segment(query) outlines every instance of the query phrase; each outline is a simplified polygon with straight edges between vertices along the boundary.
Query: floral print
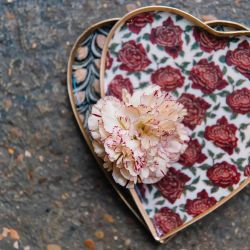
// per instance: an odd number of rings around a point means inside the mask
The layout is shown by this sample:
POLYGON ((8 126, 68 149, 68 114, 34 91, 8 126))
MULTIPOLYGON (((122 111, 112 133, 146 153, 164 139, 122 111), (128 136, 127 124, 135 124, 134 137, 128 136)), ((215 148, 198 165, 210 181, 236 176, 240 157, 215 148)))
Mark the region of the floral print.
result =
POLYGON ((156 84, 160 86, 162 90, 169 91, 175 90, 178 87, 182 87, 184 83, 184 78, 181 74, 181 73, 180 69, 171 67, 172 66, 167 66, 158 69, 154 72, 152 73, 151 77, 152 83, 156 84))
POLYGON ((164 47, 165 51, 171 56, 174 58, 176 58, 181 50, 182 50, 182 45, 183 43, 181 35, 182 35, 183 31, 180 26, 174 25, 173 21, 170 17, 165 21, 164 21, 162 26, 159 26, 151 30, 150 39, 153 44, 156 44, 164 47))
POLYGON ((205 101, 205 100, 200 97, 197 97, 192 94, 187 93, 183 93, 180 97, 179 100, 180 104, 181 102, 187 110, 187 114, 184 118, 183 123, 188 127, 193 130, 198 125, 200 125, 205 118, 207 109, 209 109, 211 105, 205 101))
POLYGON ((202 59, 191 69, 189 79, 193 82, 192 87, 196 89, 200 89, 203 93, 208 94, 213 93, 216 89, 220 90, 227 86, 228 83, 223 79, 223 75, 218 65, 217 64, 216 66, 214 62, 208 62, 208 60, 206 59, 202 59))
POLYGON ((244 172, 244 176, 249 177, 250 177, 250 164, 249 164, 245 167, 244 172))
POLYGON ((237 70, 247 78, 250 79, 250 45, 249 41, 245 40, 238 45, 237 49, 228 51, 226 55, 226 63, 230 66, 232 65, 236 67, 236 71, 237 70))
POLYGON ((185 185, 190 179, 188 176, 173 168, 170 168, 169 170, 163 179, 160 180, 156 185, 157 187, 165 198, 171 203, 173 203, 180 197, 184 190, 185 185))
POLYGON ((130 31, 137 34, 149 23, 152 23, 153 21, 153 15, 149 12, 150 13, 145 12, 137 15, 128 21, 127 22, 127 26, 130 31))
POLYGON ((106 64, 106 69, 110 69, 112 65, 113 61, 112 56, 111 58, 110 53, 107 53, 106 64))
MULTIPOLYGON (((155 222, 155 216, 163 208, 167 208, 179 216, 184 225, 190 221, 199 214, 206 214, 206 209, 214 209, 216 205, 247 181, 249 171, 247 167, 250 162, 250 140, 249 136, 250 124, 250 114, 248 110, 249 70, 247 66, 249 37, 243 36, 220 38, 211 35, 184 18, 175 14, 160 12, 149 12, 154 20, 148 23, 137 33, 131 31, 126 23, 117 28, 109 44, 109 53, 113 60, 111 68, 105 70, 104 87, 104 92, 108 94, 110 81, 117 75, 127 78, 132 82, 133 90, 142 89, 151 84, 156 84, 176 97, 186 108, 187 114, 184 118, 183 123, 190 131, 191 137, 190 145, 182 155, 178 163, 174 164, 169 172, 169 176, 177 175, 176 172, 185 175, 185 181, 177 180, 170 183, 164 182, 164 178, 155 185, 143 185, 143 194, 142 205, 156 227, 159 236, 165 234, 155 222), (142 70, 136 71, 127 71, 119 68, 122 62, 118 60, 119 52, 125 43, 132 40, 142 45, 150 64, 142 70), (213 166, 225 162, 236 167, 237 172, 240 176, 236 184, 237 178, 233 179, 234 184, 224 188, 214 183, 207 175, 209 168, 211 176, 216 173, 217 177, 219 176, 218 172, 212 173, 213 166)), ((136 191, 141 198, 140 189, 136 185, 136 191)))
POLYGON ((244 114, 250 113, 250 89, 246 88, 241 88, 243 89, 236 90, 227 96, 226 101, 229 106, 233 111, 234 112, 244 114))
POLYGON ((215 164, 214 166, 209 168, 207 172, 207 175, 208 177, 214 185, 224 188, 226 188, 238 183, 240 179, 240 175, 237 170, 236 166, 228 163, 229 162, 224 161, 223 162, 215 164))
POLYGON ((163 207, 156 213, 154 217, 154 221, 156 225, 157 229, 158 227, 160 231, 164 233, 167 233, 172 230, 182 225, 183 223, 183 222, 178 214, 166 207, 163 207))
POLYGON ((213 51, 216 51, 221 49, 225 49, 226 45, 227 47, 228 38, 222 37, 217 37, 211 34, 206 31, 202 30, 201 28, 195 27, 193 33, 193 35, 196 41, 200 44, 200 48, 204 51, 209 53, 213 51))
POLYGON ((179 163, 183 165, 184 166, 192 166, 196 163, 202 163, 205 159, 206 161, 207 157, 206 155, 202 153, 202 147, 197 139, 194 139, 189 141, 187 149, 185 151, 180 157, 179 163))
POLYGON ((237 143, 238 139, 236 136, 237 127, 233 124, 229 124, 226 118, 224 117, 223 117, 218 120, 216 125, 208 126, 206 127, 204 137, 208 140, 209 140, 213 141, 215 145, 221 148, 229 154, 232 154, 235 147, 236 148, 237 147, 237 143))
POLYGON ((197 198, 192 200, 188 198, 185 206, 186 213, 187 212, 189 215, 196 216, 204 212, 214 205, 216 204, 217 200, 213 197, 209 197, 207 192, 204 190, 200 191, 202 192, 197 193, 197 198))
POLYGON ((146 68, 151 62, 147 57, 146 52, 142 45, 143 44, 138 44, 133 40, 132 40, 123 44, 123 46, 118 55, 118 61, 122 63, 120 66, 120 69, 130 72, 140 71, 146 68))
POLYGON ((123 78, 122 75, 116 75, 112 81, 110 82, 109 87, 108 94, 112 96, 114 96, 121 100, 122 98, 122 89, 126 89, 130 94, 133 94, 133 89, 132 84, 129 78, 123 78))

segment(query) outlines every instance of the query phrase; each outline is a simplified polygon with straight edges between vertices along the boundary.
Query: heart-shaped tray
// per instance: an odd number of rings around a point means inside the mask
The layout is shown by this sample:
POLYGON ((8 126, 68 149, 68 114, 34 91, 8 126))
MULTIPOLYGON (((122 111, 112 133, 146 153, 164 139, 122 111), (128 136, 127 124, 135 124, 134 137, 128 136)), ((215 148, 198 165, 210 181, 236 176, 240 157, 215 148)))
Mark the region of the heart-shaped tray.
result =
MULTIPOLYGON (((91 145, 87 128, 85 122, 92 104, 96 102, 99 98, 98 73, 100 56, 104 44, 105 38, 110 30, 117 20, 117 19, 103 21, 92 26, 79 37, 74 46, 71 53, 68 66, 68 89, 72 107, 75 117, 82 132, 91 149, 91 145)), ((127 190, 122 189, 113 182, 109 175, 106 175, 109 180, 115 189, 126 204, 143 224, 145 224, 142 220, 140 214, 136 208, 127 190)), ((217 26, 216 28, 220 29, 229 30, 245 29, 245 27, 239 24, 233 22, 215 21, 209 24, 212 26, 217 26), (231 28, 225 28, 226 26, 231 28)), ((135 193, 133 198, 137 199, 137 194, 135 193)), ((152 228, 150 228, 152 232, 152 228)))
MULTIPOLYGON (((93 151, 91 140, 87 124, 87 121, 92 105, 96 103, 100 97, 100 85, 99 80, 100 60, 103 47, 108 33, 114 25, 119 19, 115 18, 102 21, 91 26, 80 35, 73 47, 70 54, 68 63, 67 80, 68 92, 73 112, 79 127, 89 147, 93 151)), ((104 170, 103 172, 119 196, 142 224, 147 228, 145 223, 133 201, 129 191, 123 189, 113 181, 112 177, 104 170)), ((101 167, 103 163, 97 158, 96 159, 101 167)))
POLYGON ((188 109, 188 116, 184 119, 184 123, 192 132, 191 140, 188 148, 181 158, 179 163, 175 164, 161 181, 155 185, 136 185, 134 190, 129 190, 155 239, 163 240, 206 215, 227 201, 249 183, 250 145, 250 44, 249 31, 216 31, 189 14, 176 9, 164 7, 146 7, 130 13, 116 23, 109 34, 103 50, 101 65, 101 90, 102 96, 107 94, 120 97, 122 88, 126 88, 131 92, 136 89, 143 88, 151 83, 157 84, 164 90, 171 92, 188 109))

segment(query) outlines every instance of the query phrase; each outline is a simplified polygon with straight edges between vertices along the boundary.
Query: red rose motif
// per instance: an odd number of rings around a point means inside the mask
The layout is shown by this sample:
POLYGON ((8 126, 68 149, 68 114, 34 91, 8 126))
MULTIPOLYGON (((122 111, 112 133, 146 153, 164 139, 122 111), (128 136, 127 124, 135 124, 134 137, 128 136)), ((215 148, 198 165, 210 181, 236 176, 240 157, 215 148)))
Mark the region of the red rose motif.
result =
POLYGON ((124 89, 124 88, 131 94, 133 94, 133 87, 131 82, 129 78, 123 78, 122 75, 116 75, 111 82, 108 87, 108 94, 116 97, 121 100, 122 98, 122 89, 124 89))
POLYGON ((144 12, 146 13, 141 13, 130 19, 127 23, 128 29, 132 32, 138 34, 148 23, 152 23, 153 22, 153 18, 152 13, 148 12, 144 12))
POLYGON ((244 41, 242 41, 235 50, 229 50, 226 55, 226 62, 229 66, 233 65, 236 66, 236 69, 247 78, 250 79, 250 43, 246 40, 244 41))
POLYGON ((131 72, 140 71, 145 69, 151 62, 148 58, 146 54, 146 52, 141 43, 137 43, 133 40, 132 40, 123 44, 122 49, 119 51, 118 56, 118 61, 122 63, 119 68, 126 71, 131 72))
POLYGON ((244 176, 249 177, 250 177, 250 164, 246 166, 244 170, 244 176))
POLYGON ((217 125, 207 126, 205 130, 204 137, 208 140, 209 140, 213 141, 215 145, 221 148, 229 154, 231 155, 233 152, 234 148, 238 147, 237 146, 237 142, 238 138, 236 136, 237 127, 233 124, 229 124, 226 118, 222 117, 223 118, 218 119, 216 124, 217 125))
POLYGON ((159 228, 163 233, 167 233, 175 229, 183 224, 183 222, 179 215, 170 209, 166 207, 163 207, 155 214, 154 218, 154 222, 157 228, 159 228))
POLYGON ((187 111, 187 115, 184 117, 183 121, 184 125, 188 127, 193 130, 196 126, 201 124, 204 119, 205 118, 207 109, 209 109, 211 105, 208 103, 203 99, 199 97, 197 97, 191 94, 185 93, 183 93, 180 97, 178 101, 179 102, 182 104, 183 104, 187 111))
POLYGON ((196 89, 200 89, 203 93, 208 94, 212 93, 216 89, 220 90, 229 84, 223 79, 223 74, 218 65, 217 64, 216 66, 214 62, 208 62, 208 60, 206 59, 202 59, 191 69, 189 79, 193 82, 192 87, 196 89))
POLYGON ((172 66, 168 66, 157 69, 151 76, 151 81, 155 84, 156 84, 160 86, 162 90, 166 91, 170 91, 174 90, 178 87, 182 87, 184 83, 184 79, 186 79, 181 75, 181 71, 177 68, 171 67, 172 66))
POLYGON ((223 162, 215 164, 214 166, 209 168, 207 172, 207 176, 214 185, 224 188, 226 188, 238 183, 240 179, 240 173, 237 172, 237 169, 235 165, 232 165, 228 163, 225 161, 223 161, 223 162))
POLYGON ((196 27, 193 31, 193 35, 195 39, 200 45, 200 47, 203 51, 208 52, 216 51, 222 49, 224 49, 227 45, 227 43, 228 39, 224 37, 217 37, 213 35, 206 31, 199 29, 201 28, 196 27))
POLYGON ((179 163, 185 166, 192 166, 196 163, 201 163, 205 160, 207 159, 206 155, 202 153, 202 147, 196 138, 193 140, 191 139, 188 144, 188 146, 184 153, 180 156, 179 163))
POLYGON ((208 194, 205 190, 203 190, 197 194, 197 198, 193 200, 187 199, 187 201, 185 207, 186 212, 190 215, 195 216, 196 216, 204 212, 214 205, 216 204, 217 200, 213 197, 209 197, 208 194))
POLYGON ((246 88, 242 88, 233 92, 227 96, 226 101, 227 103, 233 111, 234 112, 243 114, 250 113, 250 90, 246 88))
POLYGON ((110 69, 112 65, 113 61, 113 59, 111 57, 109 52, 107 53, 106 62, 106 69, 110 69))
POLYGON ((185 184, 190 180, 190 177, 189 177, 180 171, 175 169, 171 167, 168 171, 166 175, 157 183, 156 184, 157 187, 165 198, 171 203, 173 204, 181 195, 183 193, 185 184))
POLYGON ((174 58, 176 58, 182 49, 183 42, 181 36, 183 32, 182 28, 180 26, 174 25, 173 21, 170 16, 166 21, 164 21, 162 26, 159 26, 151 30, 150 39, 153 44, 156 44, 164 47, 166 52, 171 56, 174 58))

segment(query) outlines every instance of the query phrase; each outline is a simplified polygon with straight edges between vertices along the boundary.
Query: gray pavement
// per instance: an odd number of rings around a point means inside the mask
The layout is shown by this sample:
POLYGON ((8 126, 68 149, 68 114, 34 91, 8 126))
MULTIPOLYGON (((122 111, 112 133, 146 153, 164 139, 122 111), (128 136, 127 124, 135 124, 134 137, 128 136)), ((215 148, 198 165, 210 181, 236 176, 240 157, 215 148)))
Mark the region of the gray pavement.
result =
POLYGON ((220 250, 250 250, 250 214, 249 210, 250 200, 250 187, 246 188, 226 204, 194 225, 181 232, 166 245, 158 245, 137 221, 131 213, 114 193, 111 187, 102 174, 82 137, 73 117, 67 94, 66 83, 66 69, 69 52, 75 40, 88 25, 107 18, 122 16, 127 10, 141 5, 158 4, 173 6, 189 12, 196 16, 205 18, 209 15, 222 19, 233 20, 250 26, 250 0, 231 0, 204 1, 200 0, 184 1, 144 1, 64 0, 0 0, 0 201, 0 233, 3 228, 15 229, 20 237, 19 245, 15 244, 15 236, 0 239, 0 250, 20 249, 31 250, 63 250, 100 249, 150 250, 154 249, 197 250, 215 249, 220 250))

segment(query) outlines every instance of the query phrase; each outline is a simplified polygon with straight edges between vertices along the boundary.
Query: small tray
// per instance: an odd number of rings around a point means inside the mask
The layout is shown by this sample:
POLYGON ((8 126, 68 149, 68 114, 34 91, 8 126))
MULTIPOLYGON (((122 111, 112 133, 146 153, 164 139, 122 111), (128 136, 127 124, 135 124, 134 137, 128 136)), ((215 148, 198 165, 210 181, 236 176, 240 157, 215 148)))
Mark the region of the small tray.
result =
POLYGON ((101 65, 101 90, 102 96, 111 94, 118 96, 122 88, 127 85, 131 85, 134 90, 143 88, 152 82, 159 85, 165 90, 170 92, 180 100, 188 110, 188 116, 184 121, 185 125, 191 130, 192 136, 188 151, 181 158, 180 163, 175 164, 166 177, 156 185, 138 185, 130 191, 151 232, 156 240, 162 241, 172 235, 205 216, 230 199, 249 183, 250 145, 250 65, 249 61, 250 49, 250 31, 242 30, 224 30, 219 27, 215 30, 194 17, 182 11, 166 7, 145 7, 137 10, 125 16, 114 26, 109 34, 103 49, 101 65))
MULTIPOLYGON (((99 61, 106 36, 118 19, 111 19, 109 20, 105 20, 92 26, 82 33, 80 37, 77 40, 70 54, 68 66, 68 91, 72 107, 74 114, 82 133, 91 149, 92 148, 86 122, 91 106, 100 98, 99 83, 99 61)), ((145 223, 133 200, 131 198, 131 194, 128 190, 121 188, 115 184, 112 178, 104 171, 106 176, 118 194, 143 225, 145 226, 145 223)), ((245 27, 237 23, 231 22, 222 21, 214 21, 208 24, 219 30, 223 29, 227 31, 232 30, 244 30, 245 27)), ((138 194, 132 191, 135 200, 138 200, 138 194)), ((102 165, 101 161, 97 159, 100 165, 102 165)), ((166 238, 160 242, 166 242, 166 238)))

